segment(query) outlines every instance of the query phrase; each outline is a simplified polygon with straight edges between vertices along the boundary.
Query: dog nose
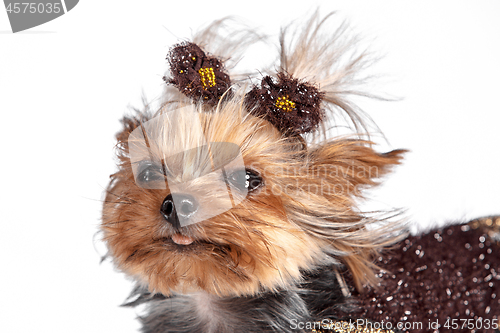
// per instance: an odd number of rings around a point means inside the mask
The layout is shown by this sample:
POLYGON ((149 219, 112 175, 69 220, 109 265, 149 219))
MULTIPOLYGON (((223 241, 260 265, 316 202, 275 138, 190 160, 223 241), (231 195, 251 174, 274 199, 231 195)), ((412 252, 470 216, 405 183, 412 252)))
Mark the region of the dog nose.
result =
POLYGON ((174 228, 178 229, 181 227, 180 220, 184 220, 189 218, 195 214, 199 207, 198 203, 194 197, 188 194, 174 193, 175 194, 170 194, 165 198, 163 202, 160 210, 162 214, 165 218, 174 228))

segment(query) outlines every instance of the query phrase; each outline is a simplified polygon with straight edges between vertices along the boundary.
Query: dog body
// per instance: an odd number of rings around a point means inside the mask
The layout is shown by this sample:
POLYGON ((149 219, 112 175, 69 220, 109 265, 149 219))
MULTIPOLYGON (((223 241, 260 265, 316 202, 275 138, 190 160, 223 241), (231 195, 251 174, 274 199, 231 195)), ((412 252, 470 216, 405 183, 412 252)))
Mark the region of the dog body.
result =
MULTIPOLYGON (((291 320, 313 321, 306 295, 323 291, 313 289, 319 279, 312 273, 331 276, 320 284, 335 293, 331 304, 323 304, 318 313, 331 306, 338 306, 343 298, 335 273, 341 265, 335 255, 345 253, 354 247, 351 240, 332 242, 331 235, 359 235, 361 241, 377 240, 364 236, 364 217, 352 209, 353 196, 361 194, 359 187, 373 184, 374 180, 399 161, 401 151, 378 155, 365 141, 351 139, 330 141, 305 154, 296 139, 283 139, 279 132, 265 120, 246 113, 240 103, 226 102, 223 108, 213 113, 204 113, 188 107, 170 117, 152 117, 153 121, 125 119, 126 135, 130 138, 123 142, 120 171, 114 175, 108 191, 104 212, 104 231, 113 257, 120 267, 138 280, 139 286, 134 293, 139 299, 129 305, 145 302, 151 303, 151 314, 143 320, 148 332, 161 332, 167 324, 172 332, 196 331, 229 332, 236 327, 253 327, 254 331, 275 326, 277 331, 288 332, 291 320), (215 206, 225 206, 228 182, 235 201, 247 180, 244 175, 255 178, 247 188, 247 198, 229 210, 197 223, 180 227, 169 222, 161 208, 174 187, 182 186, 182 193, 192 196, 199 206, 195 213, 210 217, 215 206), (217 144, 210 144, 211 150, 193 149, 184 143, 203 148, 207 143, 231 143, 240 147, 245 169, 234 168, 223 158, 228 149, 225 145, 217 158, 217 144), (224 177, 212 171, 218 157, 224 160, 224 177), (157 175, 169 174, 167 185, 164 178, 157 175), (200 121, 193 127, 193 117, 200 121)), ((366 270, 365 257, 352 264, 366 270)))
MULTIPOLYGON (((171 117, 152 117, 152 123, 144 119, 125 119, 125 132, 118 135, 130 137, 123 141, 120 170, 112 177, 103 214, 105 235, 113 258, 123 270, 137 279, 140 285, 133 294, 138 299, 128 304, 149 303, 150 314, 142 319, 145 332, 232 332, 235 327, 244 327, 247 332, 260 332, 273 329, 277 332, 290 332, 291 321, 313 322, 314 313, 324 313, 324 309, 342 307, 344 298, 336 273, 342 263, 336 257, 354 249, 356 240, 340 238, 332 243, 332 235, 359 237, 358 242, 378 241, 375 234, 368 238, 363 226, 367 219, 352 209, 354 196, 361 194, 360 188, 370 185, 399 161, 402 150, 380 155, 363 140, 347 139, 328 142, 304 153, 301 141, 286 139, 266 120, 247 114, 241 103, 228 102, 215 113, 204 113, 189 107, 171 117), (228 182, 236 199, 247 178, 234 173, 242 172, 246 175, 258 176, 249 187, 246 199, 228 211, 197 223, 179 227, 167 221, 161 207, 174 187, 183 185, 183 193, 194 197, 199 207, 196 213, 211 216, 218 197, 223 204, 227 188, 224 182, 228 182), (193 150, 186 142, 202 148, 209 142, 223 142, 236 144, 244 161, 244 169, 232 169, 230 163, 224 163, 225 177, 211 173, 217 148, 213 143, 210 151, 193 150), (319 307, 315 297, 330 290, 319 307), (193 117, 200 119, 197 127, 192 125, 193 117), (156 175, 169 174, 167 186, 164 178, 156 175), (132 134, 138 128, 138 138, 132 134)), ((354 268, 367 269, 369 255, 356 253, 352 264, 354 268)), ((374 244, 367 244, 369 251, 374 244)))
MULTIPOLYGON (((398 242, 406 236, 405 224, 389 222, 388 215, 361 212, 356 204, 365 189, 373 186, 396 165, 400 163, 405 150, 378 153, 369 140, 362 139, 359 135, 318 140, 330 120, 340 111, 347 115, 356 129, 366 128, 361 114, 345 97, 353 92, 348 84, 356 81, 357 69, 366 64, 362 55, 340 58, 348 45, 341 42, 342 28, 323 41, 319 33, 324 22, 315 15, 291 45, 286 43, 286 32, 281 36, 280 72, 263 77, 260 85, 235 87, 227 73, 224 63, 231 55, 212 56, 199 47, 216 38, 220 21, 196 36, 193 43, 184 42, 173 48, 168 57, 172 73, 164 80, 168 83, 163 105, 157 110, 143 112, 123 119, 124 128, 117 136, 119 165, 109 184, 103 210, 102 230, 113 262, 138 283, 126 306, 146 304, 147 312, 141 319, 144 333, 171 332, 321 332, 334 324, 358 317, 376 319, 374 312, 360 313, 358 305, 364 301, 361 293, 358 302, 349 295, 369 284, 377 290, 380 269, 372 262, 381 250, 398 242), (311 135, 317 139, 315 143, 304 139, 311 135)), ((235 46, 226 41, 218 50, 234 50, 235 46)), ((365 326, 345 328, 353 333, 365 326)))

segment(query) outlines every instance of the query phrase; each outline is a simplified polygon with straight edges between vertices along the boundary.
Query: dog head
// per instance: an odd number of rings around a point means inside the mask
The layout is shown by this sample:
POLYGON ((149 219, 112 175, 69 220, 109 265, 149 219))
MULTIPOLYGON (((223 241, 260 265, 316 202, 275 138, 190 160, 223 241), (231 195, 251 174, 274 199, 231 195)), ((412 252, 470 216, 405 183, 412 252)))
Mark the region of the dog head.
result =
MULTIPOLYGON (((333 263, 348 265, 358 285, 375 280, 371 255, 389 241, 383 231, 367 230, 366 225, 373 221, 357 210, 356 201, 364 188, 375 185, 378 179, 400 161, 403 151, 399 150, 383 154, 377 153, 369 142, 358 138, 336 138, 309 145, 302 135, 318 130, 326 116, 325 105, 342 108, 352 115, 353 111, 337 91, 319 90, 319 85, 296 79, 293 68, 305 68, 296 64, 272 77, 264 77, 260 86, 255 86, 249 91, 231 88, 229 78, 219 60, 206 54, 195 44, 184 43, 174 48, 169 57, 172 73, 166 81, 196 101, 191 102, 178 96, 175 103, 165 103, 158 111, 125 118, 123 130, 117 135, 118 143, 119 170, 111 178, 104 205, 102 228, 111 255, 118 266, 154 292, 162 293, 203 291, 221 296, 254 295, 262 291, 289 288, 301 279, 301 274, 320 265, 333 263)), ((331 74, 319 80, 333 88, 346 78, 347 72, 331 74)), ((297 44, 305 43, 310 36, 306 34, 297 44)), ((308 30, 317 29, 311 20, 308 30)))

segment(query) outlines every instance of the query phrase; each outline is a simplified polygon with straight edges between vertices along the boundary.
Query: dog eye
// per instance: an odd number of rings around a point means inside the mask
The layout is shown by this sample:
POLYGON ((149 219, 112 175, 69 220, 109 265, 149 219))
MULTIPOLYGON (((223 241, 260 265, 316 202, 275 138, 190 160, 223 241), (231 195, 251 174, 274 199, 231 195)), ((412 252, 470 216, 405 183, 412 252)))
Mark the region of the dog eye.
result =
POLYGON ((160 165, 150 162, 144 162, 140 164, 138 171, 138 175, 136 181, 137 181, 144 184, 153 181, 164 180, 164 176, 162 171, 162 167, 160 165))
POLYGON ((262 185, 262 178, 258 174, 251 170, 246 169, 244 170, 239 170, 232 173, 228 176, 228 181, 235 187, 242 191, 246 189, 249 193, 262 185))

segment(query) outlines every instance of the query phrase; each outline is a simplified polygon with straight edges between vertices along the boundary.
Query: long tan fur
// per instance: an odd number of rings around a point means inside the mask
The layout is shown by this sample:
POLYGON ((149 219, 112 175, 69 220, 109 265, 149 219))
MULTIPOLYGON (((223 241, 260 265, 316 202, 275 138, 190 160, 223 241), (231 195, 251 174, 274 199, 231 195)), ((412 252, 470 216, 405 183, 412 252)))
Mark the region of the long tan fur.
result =
MULTIPOLYGON (((113 175, 104 206, 102 228, 110 253, 119 267, 153 291, 162 293, 203 291, 221 296, 255 295, 263 291, 293 288, 301 279, 303 273, 324 264, 346 265, 350 270, 359 289, 365 284, 376 284, 376 267, 372 262, 373 255, 383 247, 399 239, 392 225, 368 230, 369 226, 381 220, 357 210, 357 200, 366 188, 373 186, 396 165, 400 163, 404 150, 397 150, 383 154, 376 152, 369 141, 337 137, 310 147, 303 141, 285 136, 266 120, 251 115, 243 97, 247 88, 244 83, 241 88, 211 110, 168 94, 162 108, 155 113, 125 118, 123 131, 117 135, 120 163, 118 172, 113 175), (200 223, 184 227, 182 235, 194 239, 193 247, 180 248, 171 238, 179 232, 166 225, 158 209, 170 191, 168 186, 163 189, 149 189, 138 186, 134 178, 134 165, 131 161, 129 135, 135 129, 179 107, 191 108, 201 125, 199 129, 192 126, 192 119, 180 117, 175 124, 167 122, 157 123, 157 129, 151 132, 149 142, 140 149, 143 160, 154 158, 160 160, 203 142, 230 142, 240 147, 246 167, 262 177, 263 186, 251 194, 235 208, 200 223)), ((356 129, 364 126, 364 118, 346 98, 351 91, 348 84, 356 83, 358 69, 366 63, 362 55, 343 58, 351 43, 341 41, 346 28, 343 24, 334 34, 324 39, 321 30, 325 21, 315 14, 300 34, 295 34, 292 42, 287 42, 288 30, 283 31, 281 38, 280 68, 295 77, 315 83, 325 94, 324 107, 345 112, 351 119, 356 129)), ((218 21, 194 37, 197 42, 226 59, 236 59, 242 45, 260 39, 257 34, 247 32, 231 35, 238 40, 221 44, 218 32, 224 21, 218 21)), ((196 177, 187 173, 211 164, 207 156, 199 155, 192 159, 179 160, 170 166, 171 178, 180 180, 196 177)), ((220 179, 212 178, 189 189, 199 198, 202 207, 208 207, 221 198, 207 190, 219 186, 220 179)))

